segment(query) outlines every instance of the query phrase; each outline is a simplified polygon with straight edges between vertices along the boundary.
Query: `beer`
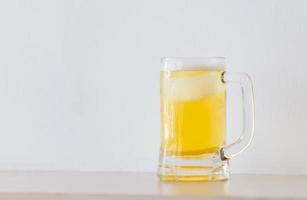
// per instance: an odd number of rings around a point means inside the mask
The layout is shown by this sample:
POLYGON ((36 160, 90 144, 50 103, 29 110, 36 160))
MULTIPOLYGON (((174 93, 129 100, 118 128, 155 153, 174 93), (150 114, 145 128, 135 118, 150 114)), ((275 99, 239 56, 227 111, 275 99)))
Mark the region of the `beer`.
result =
POLYGON ((161 91, 161 150, 167 155, 181 157, 182 159, 194 156, 199 156, 217 152, 225 144, 226 118, 226 108, 225 85, 222 81, 222 70, 214 69, 203 69, 205 70, 169 71, 164 71, 160 73, 161 91))

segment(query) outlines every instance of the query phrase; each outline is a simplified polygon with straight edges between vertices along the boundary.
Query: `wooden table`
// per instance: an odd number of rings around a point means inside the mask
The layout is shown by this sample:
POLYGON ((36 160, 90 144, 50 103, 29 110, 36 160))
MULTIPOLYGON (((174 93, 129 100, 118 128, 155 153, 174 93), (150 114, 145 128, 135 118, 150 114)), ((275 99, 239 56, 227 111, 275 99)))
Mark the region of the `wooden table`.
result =
POLYGON ((232 175, 230 181, 218 182, 160 182, 154 173, 131 173, 97 172, 9 172, 0 172, 0 200, 69 200, 84 200, 119 199, 138 200, 143 199, 147 200, 158 199, 181 199, 211 199, 215 200, 220 199, 284 199, 307 199, 307 176, 287 176, 265 175, 232 175))

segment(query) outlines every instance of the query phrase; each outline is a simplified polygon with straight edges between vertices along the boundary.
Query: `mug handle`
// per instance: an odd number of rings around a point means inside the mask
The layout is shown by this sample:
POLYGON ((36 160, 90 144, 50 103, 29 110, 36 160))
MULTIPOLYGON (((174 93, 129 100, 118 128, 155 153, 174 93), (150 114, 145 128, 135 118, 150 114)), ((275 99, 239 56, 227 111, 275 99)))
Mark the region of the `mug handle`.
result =
POLYGON ((225 83, 233 83, 239 86, 241 90, 242 100, 243 123, 242 132, 239 138, 232 143, 227 145, 223 146, 220 151, 220 155, 222 160, 227 160, 231 159, 239 154, 245 150, 250 144, 253 138, 254 132, 254 101, 253 86, 252 81, 249 75, 245 73, 238 73, 222 72, 222 81, 225 83))

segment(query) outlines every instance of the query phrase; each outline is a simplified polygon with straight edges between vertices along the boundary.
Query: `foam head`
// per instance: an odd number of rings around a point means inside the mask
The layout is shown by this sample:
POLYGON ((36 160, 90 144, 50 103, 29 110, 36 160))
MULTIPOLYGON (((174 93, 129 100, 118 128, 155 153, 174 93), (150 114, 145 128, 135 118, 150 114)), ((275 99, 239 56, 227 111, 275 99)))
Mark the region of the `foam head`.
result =
POLYGON ((225 71, 226 62, 224 57, 206 57, 202 58, 184 57, 181 58, 177 57, 166 57, 161 59, 162 64, 163 62, 164 67, 163 71, 174 70, 223 70, 225 71))
POLYGON ((164 78, 162 88, 163 86, 163 95, 169 100, 189 101, 194 100, 205 98, 212 95, 221 93, 225 91, 225 87, 221 80, 221 71, 211 70, 198 70, 194 71, 170 71, 164 73, 164 78))

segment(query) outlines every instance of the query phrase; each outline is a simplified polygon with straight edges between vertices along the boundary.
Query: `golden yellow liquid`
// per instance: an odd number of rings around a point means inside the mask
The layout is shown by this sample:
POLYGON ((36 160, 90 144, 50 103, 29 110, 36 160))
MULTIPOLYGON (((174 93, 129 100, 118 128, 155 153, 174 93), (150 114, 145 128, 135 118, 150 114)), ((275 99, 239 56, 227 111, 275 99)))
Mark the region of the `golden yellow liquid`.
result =
POLYGON ((226 114, 226 109, 225 86, 221 79, 222 71, 216 70, 197 70, 193 71, 167 71, 161 72, 160 78, 161 84, 161 140, 161 150, 168 155, 185 156, 198 156, 216 152, 225 144, 226 114))

